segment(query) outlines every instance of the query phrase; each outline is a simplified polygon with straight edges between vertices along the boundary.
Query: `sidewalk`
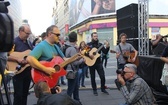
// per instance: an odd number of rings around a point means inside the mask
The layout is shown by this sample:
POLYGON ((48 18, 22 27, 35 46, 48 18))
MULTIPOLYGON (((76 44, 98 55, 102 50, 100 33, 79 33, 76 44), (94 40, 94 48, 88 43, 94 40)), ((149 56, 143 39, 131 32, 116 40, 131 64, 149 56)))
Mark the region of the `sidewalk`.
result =
MULTIPOLYGON (((82 105, 120 105, 118 104, 123 103, 125 102, 123 97, 121 93, 115 88, 108 88, 107 90, 109 93, 109 95, 107 95, 101 92, 100 88, 98 88, 98 96, 94 96, 93 92, 91 88, 81 88, 79 91, 80 101, 81 99, 82 105)), ((28 96, 28 102, 27 100, 28 104, 26 105, 35 105, 37 101, 37 98, 35 96, 34 91, 30 91, 30 94, 28 96)), ((13 91, 10 96, 11 96, 11 100, 13 103, 13 91)), ((4 94, 5 104, 6 103, 6 99, 5 98, 6 98, 4 94)), ((63 93, 67 92, 66 91, 64 88, 63 93)))
POLYGON ((109 93, 109 95, 107 95, 103 93, 102 93, 100 89, 98 91, 98 96, 94 96, 93 93, 94 92, 90 89, 84 89, 86 90, 82 89, 84 90, 80 90, 80 97, 82 104, 83 105, 120 105, 118 104, 123 103, 125 102, 123 97, 120 92, 116 89, 107 89, 107 90, 109 93))

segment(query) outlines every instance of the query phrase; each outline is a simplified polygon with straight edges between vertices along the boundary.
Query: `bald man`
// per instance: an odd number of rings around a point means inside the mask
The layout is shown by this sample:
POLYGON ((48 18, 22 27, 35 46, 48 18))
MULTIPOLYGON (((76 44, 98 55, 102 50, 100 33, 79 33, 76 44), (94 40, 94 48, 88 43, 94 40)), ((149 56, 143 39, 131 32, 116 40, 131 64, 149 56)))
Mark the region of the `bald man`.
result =
POLYGON ((150 88, 146 82, 140 77, 136 74, 137 70, 137 69, 136 65, 132 64, 126 64, 122 73, 117 75, 118 80, 121 85, 121 87, 119 87, 120 90, 124 97, 126 101, 126 104, 122 104, 125 105, 153 105, 154 103, 154 97, 150 88))
MULTIPOLYGON (((14 93, 14 98, 13 105, 27 105, 27 97, 29 92, 29 88, 31 79, 31 75, 30 72, 31 68, 30 66, 26 68, 22 73, 18 74, 13 77, 14 93)), ((27 25, 23 25, 21 26, 20 26, 19 30, 19 34, 14 40, 14 51, 17 52, 23 52, 27 50, 32 50, 33 46, 30 41, 27 40, 31 33, 31 30, 29 26, 27 25)), ((18 65, 27 64, 27 61, 23 58, 18 58, 14 56, 9 56, 8 60, 15 62, 19 63, 18 64, 18 65)))

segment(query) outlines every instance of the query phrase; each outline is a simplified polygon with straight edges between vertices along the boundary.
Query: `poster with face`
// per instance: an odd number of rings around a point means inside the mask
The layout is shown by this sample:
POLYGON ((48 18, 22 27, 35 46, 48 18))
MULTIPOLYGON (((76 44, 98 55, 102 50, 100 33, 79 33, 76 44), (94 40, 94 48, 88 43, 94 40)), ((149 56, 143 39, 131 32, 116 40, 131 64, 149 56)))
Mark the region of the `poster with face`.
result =
POLYGON ((111 13, 115 12, 115 0, 71 0, 69 1, 70 13, 70 21, 69 25, 71 26, 84 20, 90 16, 92 15, 103 14, 107 13, 111 13))
POLYGON ((91 5, 92 9, 91 12, 92 10, 92 15, 103 14, 107 13, 111 13, 115 12, 115 0, 92 0, 92 4, 91 5))

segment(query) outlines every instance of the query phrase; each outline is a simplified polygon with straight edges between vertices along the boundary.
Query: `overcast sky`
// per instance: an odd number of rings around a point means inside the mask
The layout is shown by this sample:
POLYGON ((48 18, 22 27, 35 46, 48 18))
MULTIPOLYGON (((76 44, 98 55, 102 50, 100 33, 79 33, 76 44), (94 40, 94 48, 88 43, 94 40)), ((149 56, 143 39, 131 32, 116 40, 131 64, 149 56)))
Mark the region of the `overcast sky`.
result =
MULTIPOLYGON (((149 0, 149 14, 155 14, 168 15, 168 0, 149 0)), ((134 3, 138 3, 138 0, 116 0, 116 9, 122 8, 123 7, 129 4, 134 3)))
MULTIPOLYGON (((23 18, 24 19, 28 19, 30 25, 33 33, 36 35, 39 35, 46 30, 47 27, 51 25, 51 17, 53 5, 55 4, 54 0, 21 0, 22 6, 23 12, 22 10, 23 18)), ((155 14, 168 15, 168 0, 149 0, 149 13, 151 14, 155 14)), ((125 6, 132 3, 138 3, 138 0, 116 0, 116 10, 125 6)))
POLYGON ((32 31, 36 36, 41 34, 41 33, 46 31, 47 27, 51 25, 52 14, 53 6, 55 4, 54 0, 20 0, 22 5, 22 15, 23 19, 28 19, 28 21, 31 27, 32 31))

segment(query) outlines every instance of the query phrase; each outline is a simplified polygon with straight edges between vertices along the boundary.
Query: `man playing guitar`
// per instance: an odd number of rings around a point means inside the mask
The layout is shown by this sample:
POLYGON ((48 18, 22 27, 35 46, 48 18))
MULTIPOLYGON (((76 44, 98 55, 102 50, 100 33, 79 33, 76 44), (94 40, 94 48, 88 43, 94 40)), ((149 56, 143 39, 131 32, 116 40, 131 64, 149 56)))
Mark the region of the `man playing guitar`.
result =
POLYGON ((50 76, 56 72, 55 68, 53 67, 47 67, 41 64, 39 61, 51 61, 54 57, 59 56, 65 60, 67 60, 64 55, 60 49, 55 43, 58 43, 59 41, 60 31, 57 26, 53 25, 51 25, 51 26, 47 28, 46 32, 46 36, 47 36, 45 40, 40 43, 35 47, 27 58, 28 63, 34 68, 38 69, 38 70, 43 72, 50 76))
POLYGON ((127 43, 126 44, 127 35, 125 33, 121 33, 120 36, 120 42, 118 46, 116 46, 116 58, 118 62, 117 63, 118 69, 122 69, 123 70, 124 69, 124 65, 129 62, 134 62, 136 59, 138 53, 136 49, 135 51, 135 49, 131 44, 127 43), (133 52, 135 53, 134 57, 130 59, 131 58, 127 58, 127 60, 125 59, 125 55, 126 53, 130 53, 133 52))
MULTIPOLYGON (((94 65, 90 66, 89 67, 91 78, 91 83, 93 91, 93 94, 96 96, 98 96, 97 89, 96 81, 95 79, 96 73, 95 74, 96 70, 100 78, 101 82, 101 91, 106 94, 109 95, 109 94, 105 89, 105 74, 104 69, 102 65, 101 59, 102 58, 98 57, 95 62, 94 65)), ((98 35, 96 32, 93 32, 91 35, 92 41, 87 44, 89 47, 93 49, 96 48, 98 49, 101 48, 102 44, 100 42, 99 44, 98 35)), ((90 55, 92 59, 93 58, 95 57, 93 52, 93 54, 91 53, 89 53, 89 57, 90 55)), ((101 49, 96 53, 99 53, 100 54, 102 50, 101 49)))
MULTIPOLYGON (((19 74, 14 76, 13 78, 14 92, 14 98, 13 105, 27 105, 27 97, 29 92, 29 88, 31 80, 31 75, 30 73, 31 67, 29 66, 25 68, 23 72, 19 74)), ((31 33, 31 30, 29 26, 28 25, 24 25, 19 28, 19 36, 14 39, 14 52, 23 52, 27 50, 32 50, 33 47, 30 41, 27 40, 31 33)), ((8 58, 9 61, 17 62, 19 65, 23 65, 27 64, 27 60, 26 62, 25 58, 21 58, 15 57, 10 55, 8 58)), ((10 64, 9 66, 11 66, 10 64)))

